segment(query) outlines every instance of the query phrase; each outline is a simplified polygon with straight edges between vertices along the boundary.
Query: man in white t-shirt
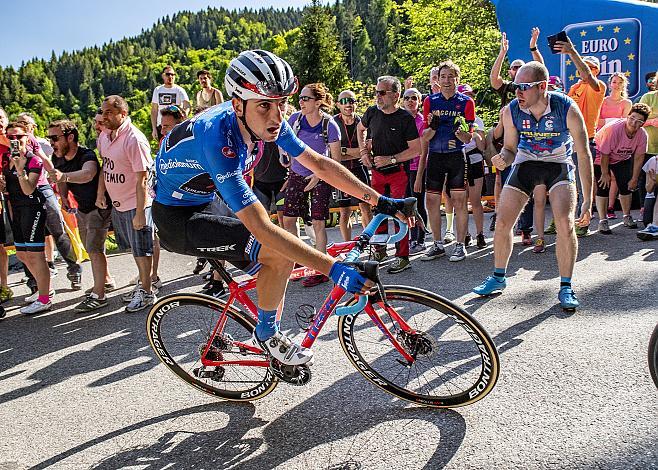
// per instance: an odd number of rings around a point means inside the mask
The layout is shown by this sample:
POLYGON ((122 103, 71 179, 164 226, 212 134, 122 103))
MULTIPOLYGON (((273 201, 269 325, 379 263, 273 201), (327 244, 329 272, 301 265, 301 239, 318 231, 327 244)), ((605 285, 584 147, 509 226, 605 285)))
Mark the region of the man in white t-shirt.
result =
POLYGON ((188 96, 185 90, 174 83, 176 74, 172 66, 168 65, 163 70, 162 77, 164 84, 155 88, 153 92, 151 104, 151 113, 152 135, 153 139, 159 142, 162 136, 160 131, 161 119, 160 110, 172 105, 176 105, 180 108, 187 114, 189 114, 190 104, 188 96))

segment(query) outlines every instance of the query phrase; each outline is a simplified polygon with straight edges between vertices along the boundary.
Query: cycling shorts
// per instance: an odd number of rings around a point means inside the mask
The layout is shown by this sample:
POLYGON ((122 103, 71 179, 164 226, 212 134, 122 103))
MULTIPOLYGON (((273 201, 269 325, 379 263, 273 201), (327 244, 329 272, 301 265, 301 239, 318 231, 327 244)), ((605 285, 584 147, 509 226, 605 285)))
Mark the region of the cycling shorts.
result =
POLYGON ((261 245, 253 236, 239 219, 233 217, 221 216, 208 204, 196 206, 167 206, 157 202, 153 202, 152 211, 153 220, 158 227, 158 233, 161 245, 167 250, 177 253, 196 257, 217 259, 229 261, 232 265, 252 275, 259 270, 260 265, 257 261, 261 245))
POLYGON ((319 181, 317 185, 307 193, 303 191, 309 181, 303 176, 291 171, 288 178, 288 184, 285 191, 285 200, 283 212, 284 216, 289 217, 301 217, 306 220, 309 210, 309 194, 310 196, 310 212, 311 220, 326 220, 329 216, 329 202, 331 194, 331 187, 323 181, 319 181))
MULTIPOLYGON (((367 168, 361 163, 359 159, 355 159, 342 162, 343 165, 360 181, 369 186, 370 186, 370 179, 367 168)), ((337 199, 338 207, 350 207, 355 206, 363 202, 361 200, 339 190, 337 199)))
MULTIPOLYGON (((633 167, 633 158, 630 158, 623 161, 609 165, 609 171, 614 175, 620 195, 625 196, 632 194, 628 187, 628 183, 632 177, 633 167)), ((609 197, 609 187, 605 188, 601 187, 598 183, 602 173, 600 165, 595 163, 594 166, 594 176, 597 187, 597 191, 596 195, 600 197, 609 197)))
POLYGON ((27 205, 12 205, 11 225, 14 241, 16 251, 43 252, 45 249, 45 229, 47 212, 44 204, 31 204, 27 205))
POLYGON ((468 161, 467 174, 468 183, 470 187, 475 186, 475 182, 477 179, 484 178, 484 160, 479 161, 474 163, 468 161))
POLYGON ((545 185, 549 193, 554 187, 565 184, 573 185, 574 189, 576 184, 575 173, 575 167, 564 163, 557 163, 537 161, 526 161, 512 166, 510 172, 505 182, 505 187, 510 187, 525 194, 530 198, 536 185, 545 185))
POLYGON ((429 152, 426 175, 426 191, 430 193, 442 193, 444 186, 449 196, 451 190, 457 190, 461 191, 467 189, 467 165, 465 156, 462 151, 454 151, 456 152, 440 153, 429 152))

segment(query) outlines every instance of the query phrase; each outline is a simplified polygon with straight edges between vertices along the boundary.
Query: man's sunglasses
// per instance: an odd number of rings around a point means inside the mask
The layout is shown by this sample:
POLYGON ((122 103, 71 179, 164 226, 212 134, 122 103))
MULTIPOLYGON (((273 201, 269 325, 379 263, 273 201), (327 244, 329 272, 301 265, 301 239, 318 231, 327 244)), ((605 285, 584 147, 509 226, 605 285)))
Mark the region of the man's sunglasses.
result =
POLYGON ((174 77, 177 75, 174 73, 170 72, 166 72, 165 74, 166 76, 170 76, 174 77))
POLYGON ((375 94, 382 97, 386 95, 388 93, 393 91, 391 90, 375 90, 375 94))
POLYGON ((406 96, 402 99, 405 101, 414 100, 414 101, 418 101, 418 97, 415 95, 409 95, 411 96, 406 96))
POLYGON ((48 140, 53 141, 58 141, 60 137, 64 137, 64 135, 49 135, 47 136, 48 140))
POLYGON ((353 98, 342 98, 338 100, 338 103, 342 105, 353 104, 357 101, 353 98))
POLYGON ((7 134, 6 138, 7 137, 10 140, 18 140, 22 138, 27 136, 27 134, 7 134))
POLYGON ((315 100, 316 98, 309 96, 299 96, 299 101, 304 102, 306 102, 310 100, 315 100))
POLYGON ((538 81, 526 83, 514 83, 514 85, 519 91, 524 92, 539 84, 546 82, 545 80, 540 80, 542 81, 538 81))

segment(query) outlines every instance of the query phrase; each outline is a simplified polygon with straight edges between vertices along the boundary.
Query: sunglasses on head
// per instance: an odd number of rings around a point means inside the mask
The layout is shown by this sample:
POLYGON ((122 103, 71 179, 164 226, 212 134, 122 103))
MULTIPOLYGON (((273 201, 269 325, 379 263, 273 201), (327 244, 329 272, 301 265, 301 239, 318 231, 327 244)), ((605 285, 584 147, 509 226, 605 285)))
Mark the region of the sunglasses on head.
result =
POLYGON ((299 96, 299 101, 306 102, 310 100, 315 100, 316 98, 309 96, 299 96))
POLYGON ((7 134, 7 138, 10 140, 18 140, 22 138, 27 136, 27 134, 7 134))
POLYGON ((514 83, 515 86, 519 91, 524 92, 528 90, 537 85, 545 82, 545 80, 540 80, 542 81, 538 81, 526 83, 514 83))
POLYGON ((349 98, 342 98, 338 100, 338 103, 343 105, 352 104, 353 104, 357 101, 353 98, 349 98))
POLYGON ((182 110, 176 105, 171 105, 166 108, 167 112, 168 111, 177 113, 182 114, 182 110))
POLYGON ((411 100, 418 101, 418 97, 415 95, 408 95, 410 96, 406 96, 402 99, 405 101, 411 100))

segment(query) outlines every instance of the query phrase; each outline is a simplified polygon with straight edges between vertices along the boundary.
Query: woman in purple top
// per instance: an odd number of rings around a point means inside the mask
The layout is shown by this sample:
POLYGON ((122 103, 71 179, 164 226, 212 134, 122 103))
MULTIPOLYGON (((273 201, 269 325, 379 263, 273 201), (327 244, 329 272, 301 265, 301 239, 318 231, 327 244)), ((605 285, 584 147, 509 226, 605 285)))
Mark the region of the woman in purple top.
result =
MULTIPOLYGON (((297 219, 301 217, 308 221, 309 197, 311 221, 315 234, 317 250, 326 253, 327 236, 325 222, 329 215, 329 201, 332 188, 316 176, 296 160, 292 158, 292 163, 285 192, 285 200, 283 212, 283 227, 289 232, 298 236, 297 219)), ((289 119, 289 123, 300 140, 316 151, 339 162, 341 161, 340 130, 336 122, 325 112, 333 108, 333 98, 323 83, 313 83, 305 86, 300 93, 299 100, 301 111, 292 115, 289 119)), ((314 275, 303 279, 302 284, 308 288, 330 280, 326 275, 314 275)))
POLYGON ((34 314, 49 310, 52 305, 49 297, 55 293, 50 291, 50 274, 44 253, 45 243, 45 225, 46 221, 45 198, 37 188, 38 181, 42 172, 43 164, 40 158, 28 150, 28 129, 23 123, 12 123, 7 126, 6 135, 11 143, 17 142, 17 149, 1 156, 2 177, 0 181, 0 190, 6 193, 11 207, 11 224, 17 256, 26 266, 36 279, 38 290, 31 303, 19 311, 24 314, 34 314))

